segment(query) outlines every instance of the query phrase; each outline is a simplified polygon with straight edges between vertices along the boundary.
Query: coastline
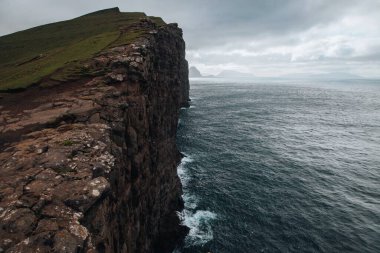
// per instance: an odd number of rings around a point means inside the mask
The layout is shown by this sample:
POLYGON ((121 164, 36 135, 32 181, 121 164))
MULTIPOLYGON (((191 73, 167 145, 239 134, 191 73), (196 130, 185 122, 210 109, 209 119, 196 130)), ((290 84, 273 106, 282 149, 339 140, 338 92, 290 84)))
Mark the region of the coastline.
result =
MULTIPOLYGON (((3 225, 0 230, 0 247, 7 252, 19 251, 26 252, 43 252, 64 250, 68 252, 152 252, 170 252, 188 231, 180 222, 177 214, 183 207, 181 184, 176 170, 181 158, 175 140, 180 108, 188 104, 188 66, 185 57, 185 44, 182 38, 182 30, 175 24, 157 25, 147 18, 136 22, 130 29, 149 31, 130 43, 105 50, 90 59, 89 64, 102 72, 82 80, 65 82, 49 87, 32 87, 17 93, 2 93, 1 103, 1 139, 7 134, 14 137, 1 140, 4 145, 0 154, 1 187, 0 220, 3 225)), ((114 9, 111 15, 120 15, 114 9)))

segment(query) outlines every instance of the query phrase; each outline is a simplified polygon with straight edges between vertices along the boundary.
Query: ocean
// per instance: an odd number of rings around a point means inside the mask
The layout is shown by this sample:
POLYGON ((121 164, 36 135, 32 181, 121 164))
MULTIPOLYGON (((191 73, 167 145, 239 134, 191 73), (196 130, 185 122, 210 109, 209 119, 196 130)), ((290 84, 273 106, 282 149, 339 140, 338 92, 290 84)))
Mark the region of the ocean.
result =
POLYGON ((380 252, 380 81, 353 80, 349 81, 263 81, 208 79, 192 79, 190 94, 192 100, 190 108, 181 110, 177 141, 180 150, 185 156, 178 170, 184 189, 185 210, 180 214, 183 222, 191 229, 183 245, 175 252, 192 253, 310 252, 380 252))

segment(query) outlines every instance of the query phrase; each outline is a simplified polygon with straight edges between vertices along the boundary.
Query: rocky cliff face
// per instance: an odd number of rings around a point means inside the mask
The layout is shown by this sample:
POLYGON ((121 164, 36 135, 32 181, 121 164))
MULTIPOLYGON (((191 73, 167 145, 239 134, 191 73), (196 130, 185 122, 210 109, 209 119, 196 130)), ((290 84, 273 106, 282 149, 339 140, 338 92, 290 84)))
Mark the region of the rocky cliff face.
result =
POLYGON ((188 105, 188 67, 185 58, 185 47, 181 31, 174 23, 158 27, 148 20, 143 20, 129 29, 138 29, 142 27, 150 31, 130 44, 111 48, 98 54, 87 63, 89 68, 97 70, 99 74, 49 88, 32 87, 20 93, 2 93, 0 101, 0 252, 166 252, 172 250, 176 242, 187 233, 187 229, 181 226, 175 211, 182 209, 181 186, 176 170, 182 156, 177 149, 175 139, 180 107, 188 105))

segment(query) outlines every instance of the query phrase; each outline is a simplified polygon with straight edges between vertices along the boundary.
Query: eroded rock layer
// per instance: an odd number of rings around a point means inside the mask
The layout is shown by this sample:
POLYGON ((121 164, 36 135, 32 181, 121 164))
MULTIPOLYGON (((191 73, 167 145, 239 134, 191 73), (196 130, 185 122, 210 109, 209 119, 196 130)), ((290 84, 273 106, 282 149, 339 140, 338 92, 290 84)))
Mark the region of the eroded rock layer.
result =
POLYGON ((102 74, 48 88, 32 87, 20 93, 10 94, 1 94, 0 137, 0 252, 168 252, 188 230, 181 226, 175 211, 182 209, 181 186, 176 169, 182 155, 177 150, 175 139, 180 107, 188 105, 188 67, 185 58, 185 47, 182 37, 182 32, 174 23, 158 27, 148 20, 143 20, 132 28, 137 29, 141 26, 150 31, 131 44, 109 49, 97 55, 88 62, 89 66, 102 74))

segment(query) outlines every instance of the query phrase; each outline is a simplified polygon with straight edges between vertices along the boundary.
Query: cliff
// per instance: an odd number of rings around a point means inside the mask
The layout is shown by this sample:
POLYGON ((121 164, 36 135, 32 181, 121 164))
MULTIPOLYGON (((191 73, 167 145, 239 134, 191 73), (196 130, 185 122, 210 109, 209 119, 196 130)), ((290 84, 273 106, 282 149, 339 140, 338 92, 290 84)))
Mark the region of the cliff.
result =
MULTIPOLYGON (((180 225, 176 212, 183 208, 181 184, 175 170, 182 156, 177 149, 175 139, 180 107, 188 105, 188 67, 185 57, 185 46, 181 31, 176 24, 163 24, 155 19, 138 17, 126 26, 118 26, 119 34, 114 41, 96 52, 67 67, 67 63, 28 83, 22 83, 23 78, 0 84, 7 89, 24 87, 21 91, 0 93, 0 252, 169 252, 187 232, 187 228, 180 225), (61 79, 55 77, 69 70, 70 74, 61 79), (119 38, 131 34, 138 34, 125 40, 119 38), (79 67, 85 74, 73 70, 73 66, 79 67)), ((90 17, 119 12, 114 9, 81 17, 85 19, 90 17)), ((43 57, 22 63, 38 65, 43 57)), ((15 67, 29 67, 13 63, 15 67)), ((0 47, 7 47, 3 42, 0 47)))

